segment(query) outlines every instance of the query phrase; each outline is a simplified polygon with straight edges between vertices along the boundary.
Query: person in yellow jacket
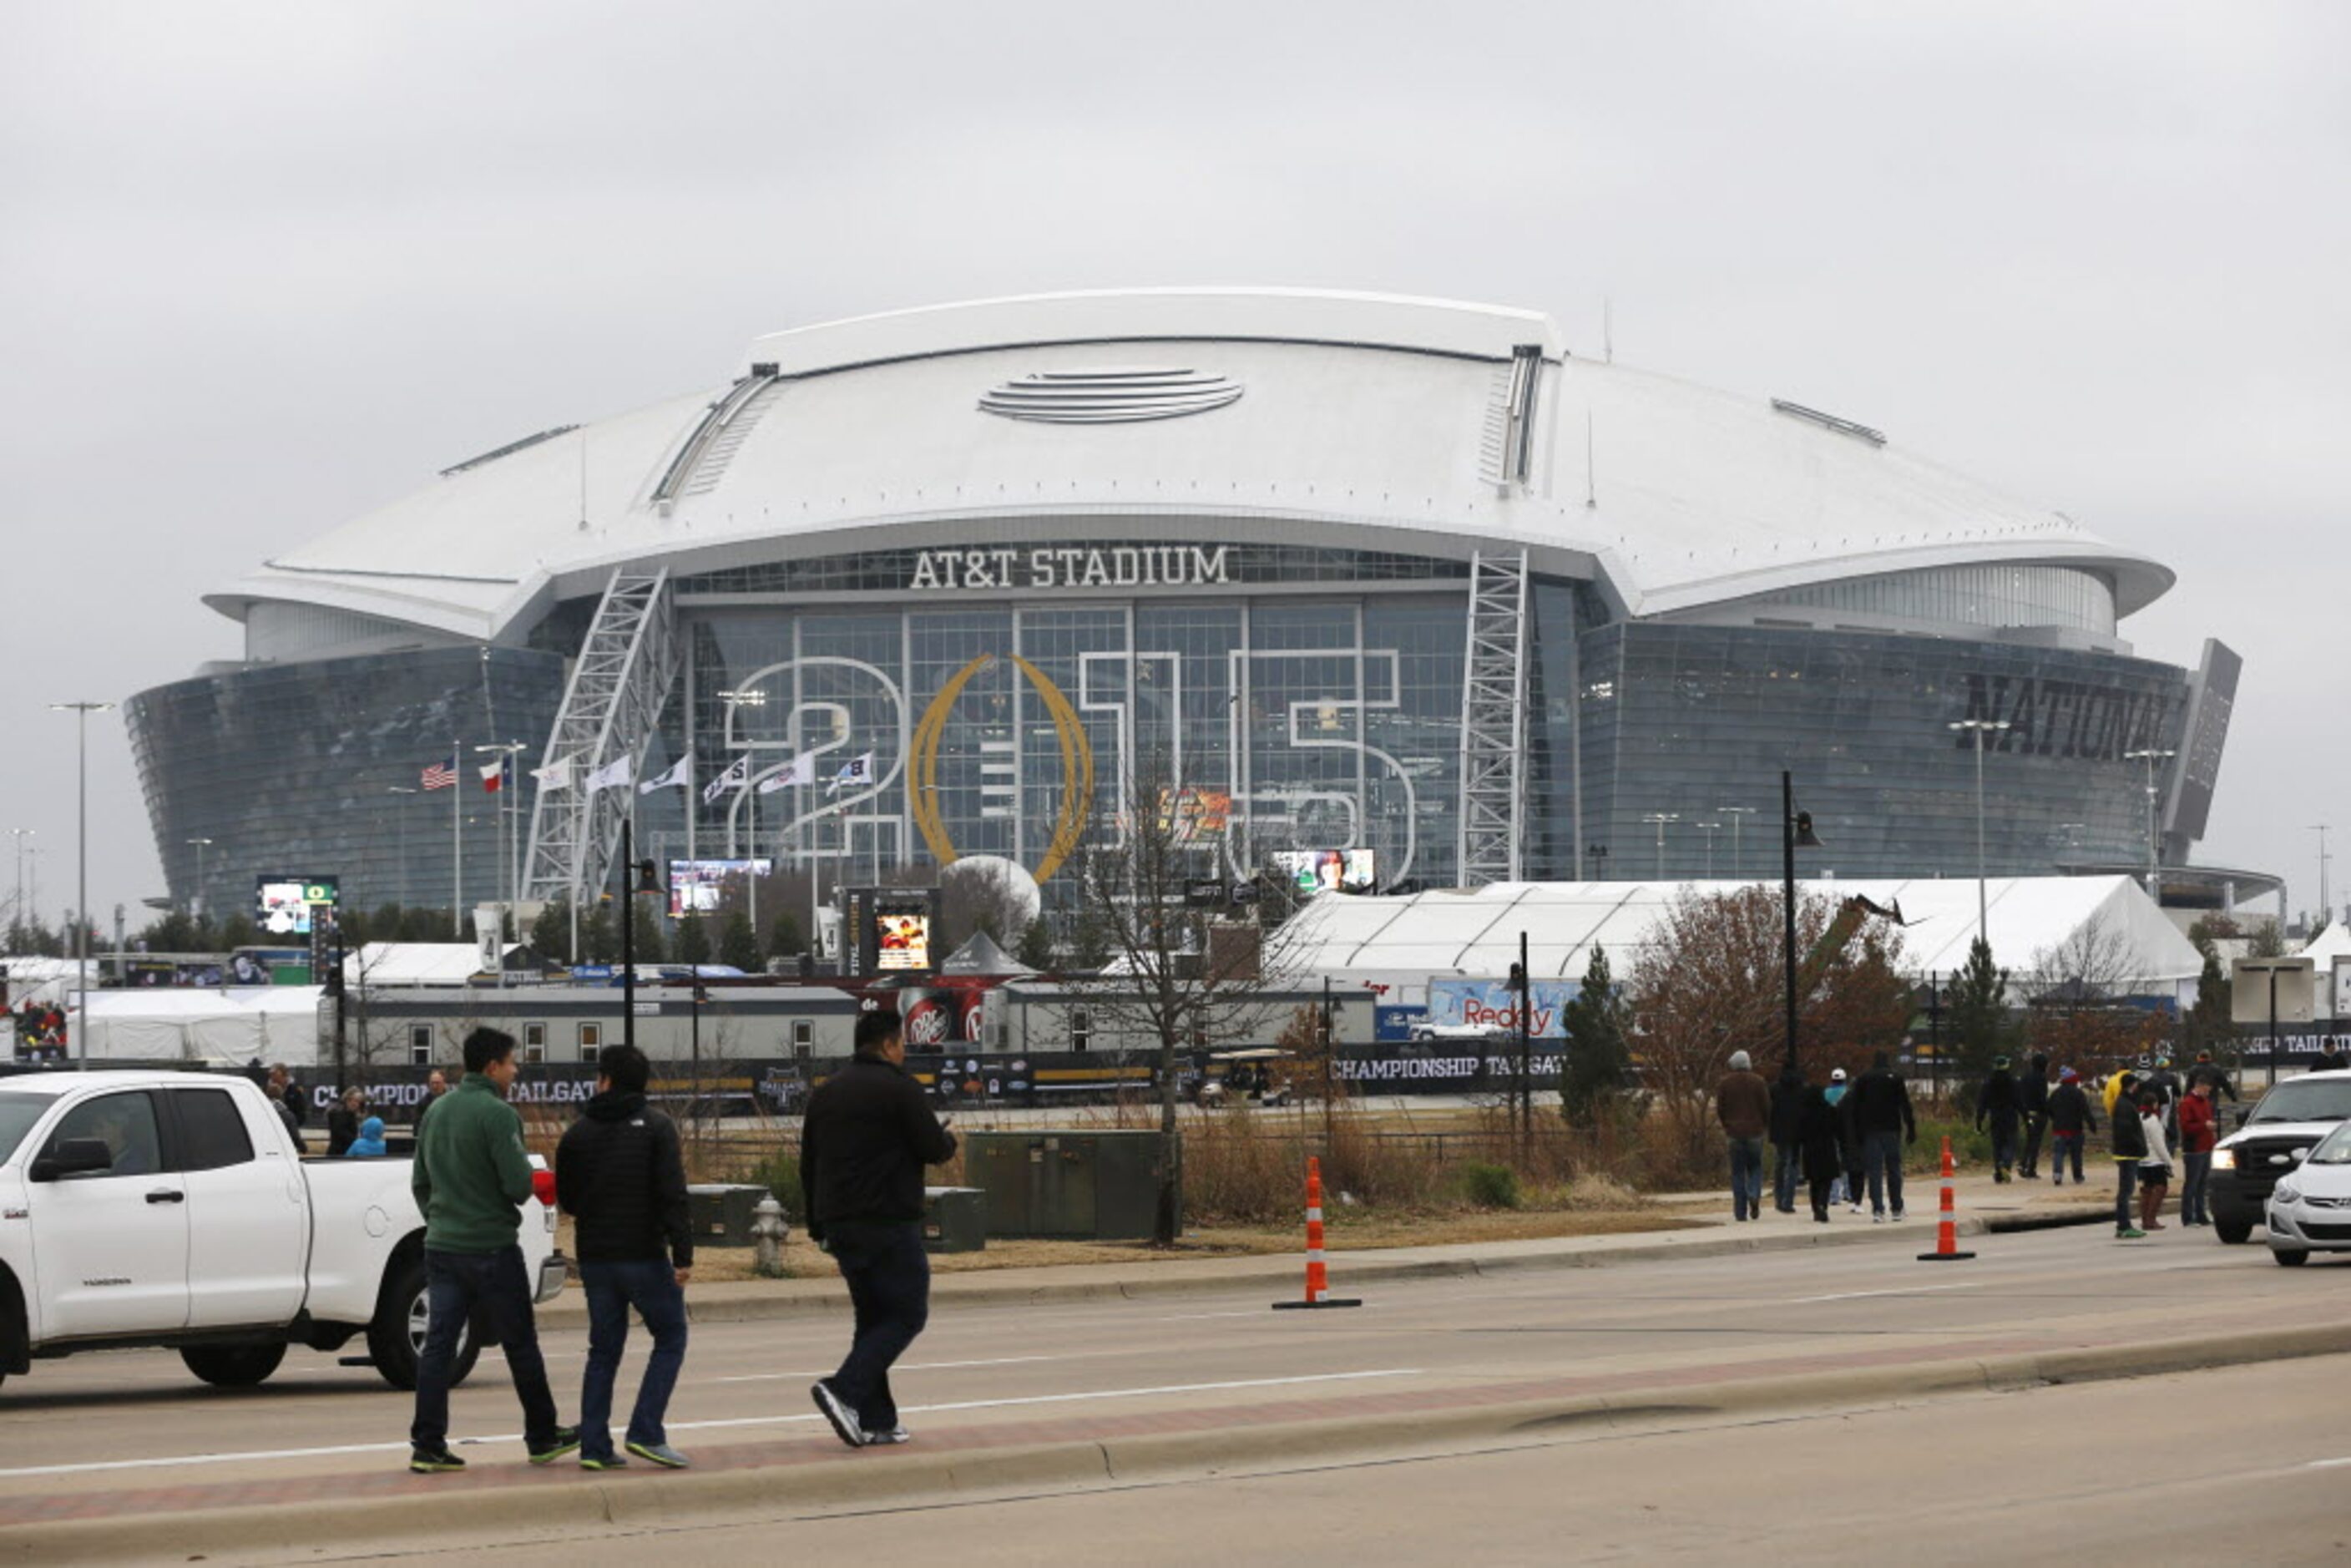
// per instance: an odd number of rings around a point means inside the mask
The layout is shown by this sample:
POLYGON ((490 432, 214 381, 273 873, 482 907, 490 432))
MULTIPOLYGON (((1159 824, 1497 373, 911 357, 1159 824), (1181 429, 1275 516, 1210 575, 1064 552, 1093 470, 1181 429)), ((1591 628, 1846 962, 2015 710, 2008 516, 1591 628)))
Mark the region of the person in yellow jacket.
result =
POLYGON ((2114 1109, 2119 1097, 2137 1087, 2137 1076, 2135 1072, 2119 1070, 2108 1075, 2103 1088, 2104 1106, 2110 1119, 2114 1113, 2114 1109))

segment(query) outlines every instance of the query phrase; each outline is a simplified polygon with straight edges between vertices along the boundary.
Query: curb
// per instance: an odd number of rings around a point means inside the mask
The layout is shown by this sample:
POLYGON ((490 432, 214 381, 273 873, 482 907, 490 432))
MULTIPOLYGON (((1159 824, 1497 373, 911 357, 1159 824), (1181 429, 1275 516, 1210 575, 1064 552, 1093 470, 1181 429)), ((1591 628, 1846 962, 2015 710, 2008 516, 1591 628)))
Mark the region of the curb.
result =
MULTIPOLYGON (((1781 1231, 1761 1236, 1733 1234, 1608 1248, 1479 1257, 1388 1258, 1354 1264, 1349 1258, 1379 1259, 1379 1254, 1334 1254, 1332 1274, 1348 1285, 1484 1277, 1553 1269, 1594 1268, 1817 1248, 1881 1244, 1916 1237, 1916 1227, 1847 1227, 1819 1231, 1781 1231)), ((1261 1287, 1280 1290, 1296 1287, 1299 1267, 1295 1257, 1268 1253, 1248 1269, 1197 1270, 1180 1262, 1145 1265, 1141 1272, 1089 1280, 1020 1281, 1021 1270, 933 1276, 934 1310, 944 1305, 1023 1305, 1134 1300, 1261 1287)), ((751 1293, 689 1300, 691 1322, 714 1324, 763 1322, 847 1311, 847 1294, 837 1280, 806 1281, 816 1289, 790 1293, 751 1293)), ((2103 1209, 2083 1217, 1970 1217, 1956 1227, 1959 1237, 2105 1221, 2111 1215, 2103 1209)), ((568 1291, 538 1312, 540 1327, 583 1327, 588 1321, 583 1298, 568 1291)))
MULTIPOLYGON (((587 1523, 639 1530, 690 1521, 705 1525, 793 1511, 1019 1490, 1071 1490, 1105 1482, 1291 1469, 1364 1454, 1427 1452, 1462 1442, 1528 1442, 1580 1426, 1629 1427, 1666 1418, 1748 1414, 2127 1378, 2351 1352, 2351 1324, 2257 1330, 2231 1336, 1983 1357, 1552 1397, 1432 1412, 1383 1413, 1209 1431, 1131 1435, 946 1453, 910 1449, 880 1462, 860 1458, 614 1481, 602 1479, 514 1488, 496 1494, 496 1515, 521 1539, 555 1539, 587 1523)), ((113 1561, 143 1554, 245 1556, 266 1552, 316 1552, 319 1514, 315 1501, 16 1525, 6 1531, 0 1561, 52 1563, 113 1561)), ((417 1546, 462 1532, 481 1510, 425 1508, 423 1494, 339 1500, 333 1516, 347 1539, 400 1539, 417 1546)))

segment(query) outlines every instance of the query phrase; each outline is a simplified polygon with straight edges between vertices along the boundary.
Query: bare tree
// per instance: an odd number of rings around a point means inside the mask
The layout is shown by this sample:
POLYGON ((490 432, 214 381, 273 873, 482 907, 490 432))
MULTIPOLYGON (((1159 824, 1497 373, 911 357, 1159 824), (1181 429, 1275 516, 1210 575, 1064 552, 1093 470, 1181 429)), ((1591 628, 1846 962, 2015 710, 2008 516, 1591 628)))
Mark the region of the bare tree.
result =
POLYGON ((2165 1032, 2162 1016, 2130 1004, 2129 998, 2146 987, 2146 977, 2137 973, 2136 954, 2126 932, 2103 916, 2093 916, 2058 943, 2036 952, 2025 986, 2030 1005, 2031 1036, 2033 1048, 2064 1063, 2117 1062, 2152 1048, 2165 1032))
POLYGON ((1098 825, 1096 841, 1076 857, 1081 923, 1098 933, 1110 956, 1101 972, 1066 977, 1065 988, 1088 1009, 1090 1025, 1123 1038, 1141 1038, 1155 1050, 1162 1141, 1155 1244, 1171 1247, 1178 1237, 1180 1200, 1176 1155, 1179 1052, 1208 1049, 1267 1031, 1274 1009, 1267 998, 1268 982, 1283 968, 1280 933, 1268 928, 1252 906, 1237 911, 1225 898, 1221 841, 1201 841, 1183 820, 1176 784, 1164 758, 1148 758, 1120 793, 1117 820, 1098 825))
POLYGON ((1037 911, 1035 893, 1009 862, 988 855, 958 860, 940 873, 939 946, 951 952, 977 933, 985 932, 991 939, 1008 949, 1020 941, 1037 911))

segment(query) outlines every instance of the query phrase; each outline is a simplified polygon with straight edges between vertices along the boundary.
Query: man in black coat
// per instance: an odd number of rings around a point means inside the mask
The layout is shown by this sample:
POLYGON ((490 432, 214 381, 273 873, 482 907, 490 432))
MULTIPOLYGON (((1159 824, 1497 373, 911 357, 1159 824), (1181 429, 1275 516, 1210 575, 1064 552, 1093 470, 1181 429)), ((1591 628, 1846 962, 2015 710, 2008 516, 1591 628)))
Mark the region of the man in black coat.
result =
POLYGON ((1974 1120, 1976 1130, 1983 1132, 1989 1120, 1993 1148, 1995 1183, 2008 1184, 2016 1157, 2018 1134, 2022 1110, 2019 1088, 2011 1072, 2007 1056, 1995 1057, 1991 1071, 1980 1089, 1974 1120))
POLYGON ((1905 1084, 1892 1071, 1888 1052, 1876 1051, 1871 1068, 1862 1075, 1846 1099, 1853 1105, 1852 1117, 1863 1144, 1874 1222, 1886 1219, 1889 1200, 1893 1220, 1905 1218, 1902 1190, 1903 1145, 1917 1142, 1915 1113, 1905 1084))
POLYGON ((2048 1119, 2047 1112, 2050 1091, 2047 1056, 2036 1052, 2028 1059, 2027 1069, 2017 1085, 2022 1117, 2022 1145, 2017 1173, 2022 1179, 2040 1179, 2038 1166, 2048 1119))
POLYGON ((856 1322, 852 1348, 837 1371, 812 1386, 811 1396, 839 1437, 852 1448, 906 1442, 889 1383, 888 1370, 926 1325, 930 1270, 920 1233, 925 1198, 923 1167, 952 1158, 957 1145, 904 1066, 904 1047, 897 1015, 878 1010, 862 1015, 855 1025, 853 1061, 814 1090, 803 1119, 800 1158, 803 1207, 810 1237, 830 1250, 849 1289, 856 1322))
POLYGON ((623 1468, 628 1460, 614 1450, 610 1427, 611 1400, 633 1307, 653 1341, 626 1434, 626 1452, 664 1469, 683 1469, 688 1460, 666 1442, 665 1410, 682 1367, 688 1334, 684 1289, 692 1275, 693 1244, 686 1179, 676 1125, 645 1100, 651 1068, 641 1050, 618 1043, 600 1051, 597 1092, 558 1146, 556 1169, 560 1207, 575 1217, 575 1247, 590 1318, 589 1346, 580 1400, 580 1463, 591 1471, 623 1468))

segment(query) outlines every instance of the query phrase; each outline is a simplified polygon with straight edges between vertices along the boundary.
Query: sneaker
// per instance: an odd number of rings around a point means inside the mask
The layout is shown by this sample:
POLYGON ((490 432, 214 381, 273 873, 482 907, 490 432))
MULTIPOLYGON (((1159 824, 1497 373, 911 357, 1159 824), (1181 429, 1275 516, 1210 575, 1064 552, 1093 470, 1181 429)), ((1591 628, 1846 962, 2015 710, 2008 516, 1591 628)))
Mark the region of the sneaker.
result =
POLYGON ((1855 1202, 1850 1205, 1850 1212, 1857 1217, 1865 1212, 1865 1205, 1859 1202, 1855 1202))
POLYGON ((528 1449, 528 1461, 535 1466, 546 1466, 563 1457, 577 1452, 580 1445, 579 1427, 559 1427, 549 1445, 543 1448, 532 1448, 528 1449))
POLYGON ((2126 1228, 2117 1229, 2116 1239, 2134 1240, 2146 1239, 2146 1233, 2138 1228, 2126 1228))
POLYGON ((859 1417, 837 1395, 825 1381, 820 1380, 810 1387, 811 1398, 835 1433, 844 1444, 852 1448, 864 1447, 864 1436, 859 1417))
POLYGON ((1873 1223, 1882 1224, 1886 1222, 1886 1216, 1882 1212, 1873 1212, 1872 1217, 1873 1223))
POLYGON ((444 1447, 434 1449, 413 1448, 408 1469, 413 1473, 425 1474, 461 1472, 466 1469, 466 1462, 444 1447))
POLYGON ((864 1446, 889 1446, 905 1444, 911 1440, 911 1433, 902 1424, 886 1430, 865 1429, 861 1434, 864 1446))
POLYGON ((1892 1211, 1891 1218, 1893 1221, 1898 1223, 1904 1221, 1906 1218, 1906 1212, 1900 1208, 1896 1208, 1892 1211))
POLYGON ((583 1470, 598 1471, 613 1470, 627 1468, 627 1458, 615 1455, 590 1456, 583 1454, 579 1462, 583 1470))

